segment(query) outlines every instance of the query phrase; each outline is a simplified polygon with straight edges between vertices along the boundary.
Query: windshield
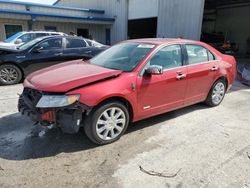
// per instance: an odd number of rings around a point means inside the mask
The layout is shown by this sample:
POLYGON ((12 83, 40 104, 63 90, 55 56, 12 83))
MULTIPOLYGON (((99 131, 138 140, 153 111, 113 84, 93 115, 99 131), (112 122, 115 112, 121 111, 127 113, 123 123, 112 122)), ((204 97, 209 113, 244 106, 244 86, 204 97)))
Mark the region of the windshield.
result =
POLYGON ((121 70, 125 72, 129 72, 136 68, 137 66, 141 61, 155 46, 156 45, 135 43, 129 42, 131 43, 122 43, 114 46, 108 49, 90 60, 90 63, 93 64, 104 67, 108 68, 113 69, 121 70))
POLYGON ((19 32, 15 34, 8 38, 4 40, 4 42, 9 43, 16 39, 18 37, 22 35, 23 33, 24 32, 19 32))
POLYGON ((35 39, 31 41, 21 45, 16 48, 20 50, 25 50, 31 47, 43 39, 44 38, 38 38, 36 39, 35 39))

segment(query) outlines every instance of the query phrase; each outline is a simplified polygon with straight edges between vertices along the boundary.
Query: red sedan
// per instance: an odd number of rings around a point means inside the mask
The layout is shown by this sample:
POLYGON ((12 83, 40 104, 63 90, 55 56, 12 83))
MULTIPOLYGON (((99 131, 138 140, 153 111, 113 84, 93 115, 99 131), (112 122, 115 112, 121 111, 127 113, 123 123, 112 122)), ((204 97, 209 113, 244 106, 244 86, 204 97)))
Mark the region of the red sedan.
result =
POLYGON ((133 122, 181 108, 197 103, 204 102, 210 106, 216 106, 221 103, 227 90, 231 87, 235 78, 236 70, 236 62, 234 57, 228 55, 224 55, 212 47, 202 42, 177 39, 140 39, 136 40, 125 41, 114 46, 87 62, 80 60, 68 62, 38 71, 28 76, 24 83, 24 91, 20 97, 18 107, 20 112, 30 117, 35 121, 45 126, 52 126, 60 127, 65 133, 73 133, 78 132, 80 127, 84 127, 87 136, 94 142, 101 145, 111 143, 119 139, 127 129, 129 122, 133 122))

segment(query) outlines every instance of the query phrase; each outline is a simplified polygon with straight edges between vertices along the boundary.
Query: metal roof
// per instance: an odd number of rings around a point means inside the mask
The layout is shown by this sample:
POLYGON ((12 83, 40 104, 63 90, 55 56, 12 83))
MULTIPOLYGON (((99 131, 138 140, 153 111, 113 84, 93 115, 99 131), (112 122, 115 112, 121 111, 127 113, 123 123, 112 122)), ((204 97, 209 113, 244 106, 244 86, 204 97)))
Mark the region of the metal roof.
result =
POLYGON ((0 3, 9 4, 29 6, 38 7, 51 8, 55 9, 72 10, 87 12, 93 13, 104 14, 105 12, 104 10, 96 9, 80 8, 68 7, 53 5, 48 5, 37 3, 32 3, 16 1, 8 0, 0 0, 0 3))
POLYGON ((9 9, 0 9, 0 13, 7 13, 23 15, 34 16, 54 17, 58 18, 82 20, 95 21, 105 21, 112 22, 116 20, 113 18, 104 17, 90 16, 76 16, 61 14, 50 13, 46 12, 28 11, 24 11, 9 9))

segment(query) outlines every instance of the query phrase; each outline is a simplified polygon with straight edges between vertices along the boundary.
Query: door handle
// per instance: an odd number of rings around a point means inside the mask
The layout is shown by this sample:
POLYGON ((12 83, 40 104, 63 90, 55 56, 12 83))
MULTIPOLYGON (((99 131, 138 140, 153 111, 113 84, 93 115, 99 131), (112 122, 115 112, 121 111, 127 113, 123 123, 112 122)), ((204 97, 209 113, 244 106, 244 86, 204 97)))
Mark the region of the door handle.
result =
POLYGON ((214 67, 211 68, 211 71, 216 71, 220 68, 214 66, 214 67))
POLYGON ((175 77, 179 80, 186 78, 187 75, 185 74, 179 74, 179 75, 175 77))
POLYGON ((60 53, 56 53, 53 55, 58 56, 62 56, 63 54, 61 51, 60 53))
POLYGON ((92 53, 92 51, 86 51, 83 53, 88 54, 92 53))

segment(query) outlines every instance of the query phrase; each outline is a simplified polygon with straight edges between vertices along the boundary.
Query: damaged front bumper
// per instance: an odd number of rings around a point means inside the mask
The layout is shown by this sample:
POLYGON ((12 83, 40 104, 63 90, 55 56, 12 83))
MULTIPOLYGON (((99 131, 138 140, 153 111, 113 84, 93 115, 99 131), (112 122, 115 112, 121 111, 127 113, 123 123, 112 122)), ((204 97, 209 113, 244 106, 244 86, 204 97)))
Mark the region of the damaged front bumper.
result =
POLYGON ((19 112, 31 118, 31 120, 38 124, 38 123, 44 126, 50 126, 52 125, 61 128, 63 132, 68 133, 75 133, 79 131, 79 129, 82 125, 82 121, 84 116, 88 114, 91 110, 91 108, 77 101, 70 105, 61 107, 38 108, 36 107, 42 96, 47 95, 47 93, 45 93, 35 90, 27 88, 25 88, 22 94, 19 99, 18 106, 18 108, 19 112))

